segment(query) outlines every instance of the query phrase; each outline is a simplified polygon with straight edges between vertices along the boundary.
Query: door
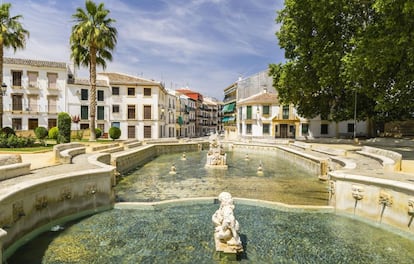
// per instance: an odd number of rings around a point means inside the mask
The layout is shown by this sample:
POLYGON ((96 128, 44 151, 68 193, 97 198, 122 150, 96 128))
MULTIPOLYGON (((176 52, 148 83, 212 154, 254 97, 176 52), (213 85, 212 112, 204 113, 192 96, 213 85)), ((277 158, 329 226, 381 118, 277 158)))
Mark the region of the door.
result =
POLYGON ((288 138, 288 125, 286 124, 281 124, 280 127, 280 137, 283 138, 288 138))

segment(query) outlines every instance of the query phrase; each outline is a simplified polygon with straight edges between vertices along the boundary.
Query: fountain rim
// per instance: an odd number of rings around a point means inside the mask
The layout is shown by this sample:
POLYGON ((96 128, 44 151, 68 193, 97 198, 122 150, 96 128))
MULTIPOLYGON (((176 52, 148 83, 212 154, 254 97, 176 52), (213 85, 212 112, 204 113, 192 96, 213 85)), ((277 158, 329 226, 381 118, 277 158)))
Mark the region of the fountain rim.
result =
MULTIPOLYGON (((191 198, 184 198, 164 200, 160 201, 148 202, 119 202, 115 203, 113 209, 150 210, 173 206, 187 206, 193 204, 210 204, 217 203, 217 197, 193 197, 191 198)), ((275 209, 281 211, 287 211, 289 212, 293 211, 300 212, 307 211, 311 212, 334 213, 336 209, 332 206, 304 205, 294 205, 278 202, 257 199, 234 197, 233 198, 236 204, 262 207, 271 209, 275 209)))

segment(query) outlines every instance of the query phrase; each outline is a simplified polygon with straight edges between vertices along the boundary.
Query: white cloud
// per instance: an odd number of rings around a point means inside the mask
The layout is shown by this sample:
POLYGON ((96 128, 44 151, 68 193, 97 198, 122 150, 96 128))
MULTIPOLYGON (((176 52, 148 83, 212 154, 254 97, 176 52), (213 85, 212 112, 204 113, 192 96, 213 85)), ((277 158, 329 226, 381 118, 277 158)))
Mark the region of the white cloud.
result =
MULTIPOLYGON (((237 79, 239 73, 253 74, 255 70, 264 70, 269 62, 280 57, 281 52, 277 46, 276 31, 279 26, 275 24, 276 8, 282 7, 282 0, 265 0, 257 1, 235 0, 156 0, 150 1, 104 0, 105 6, 111 11, 110 16, 116 20, 115 26, 118 30, 118 43, 113 55, 114 61, 108 64, 107 71, 117 71, 135 75, 143 73, 146 78, 161 80, 167 84, 172 83, 182 86, 188 83, 192 89, 220 98, 225 88, 237 79)), ((31 34, 25 50, 19 51, 14 55, 12 51, 6 49, 6 55, 26 58, 59 61, 70 61, 69 38, 73 23, 71 17, 78 7, 84 7, 84 0, 58 1, 36 0, 38 1, 20 0, 12 3, 12 14, 22 14, 24 18, 22 22, 31 34)))

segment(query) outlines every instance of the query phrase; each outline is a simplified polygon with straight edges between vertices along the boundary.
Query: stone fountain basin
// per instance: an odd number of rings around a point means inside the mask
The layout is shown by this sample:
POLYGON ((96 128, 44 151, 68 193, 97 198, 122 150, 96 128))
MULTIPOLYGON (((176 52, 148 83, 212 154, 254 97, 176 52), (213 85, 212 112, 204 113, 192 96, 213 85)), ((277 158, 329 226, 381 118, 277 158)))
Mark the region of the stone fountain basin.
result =
MULTIPOLYGON (((215 252, 211 216, 219 205, 213 197, 207 198, 187 199, 149 203, 117 203, 115 209, 98 214, 69 225, 55 237, 44 252, 43 263, 214 263, 217 259, 215 252)), ((240 233, 245 251, 239 260, 244 263, 410 263, 414 258, 414 241, 406 237, 400 236, 389 230, 362 222, 357 219, 335 215, 331 206, 289 206, 275 202, 235 198, 236 207, 235 212, 242 228, 240 233)), ((16 253, 17 256, 30 254, 31 247, 35 248, 41 236, 20 249, 24 254, 16 253)))

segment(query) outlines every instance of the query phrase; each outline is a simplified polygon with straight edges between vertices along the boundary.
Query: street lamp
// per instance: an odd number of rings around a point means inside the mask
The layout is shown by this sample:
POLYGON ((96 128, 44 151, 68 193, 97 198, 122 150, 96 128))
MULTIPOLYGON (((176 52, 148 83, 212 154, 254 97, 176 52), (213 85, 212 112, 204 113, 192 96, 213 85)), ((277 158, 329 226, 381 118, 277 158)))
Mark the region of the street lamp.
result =
POLYGON ((354 141, 356 141, 356 137, 357 121, 357 92, 355 89, 354 102, 354 141))
POLYGON ((3 82, 1 86, 0 101, 0 129, 3 128, 3 96, 6 95, 7 85, 4 83, 3 82))

